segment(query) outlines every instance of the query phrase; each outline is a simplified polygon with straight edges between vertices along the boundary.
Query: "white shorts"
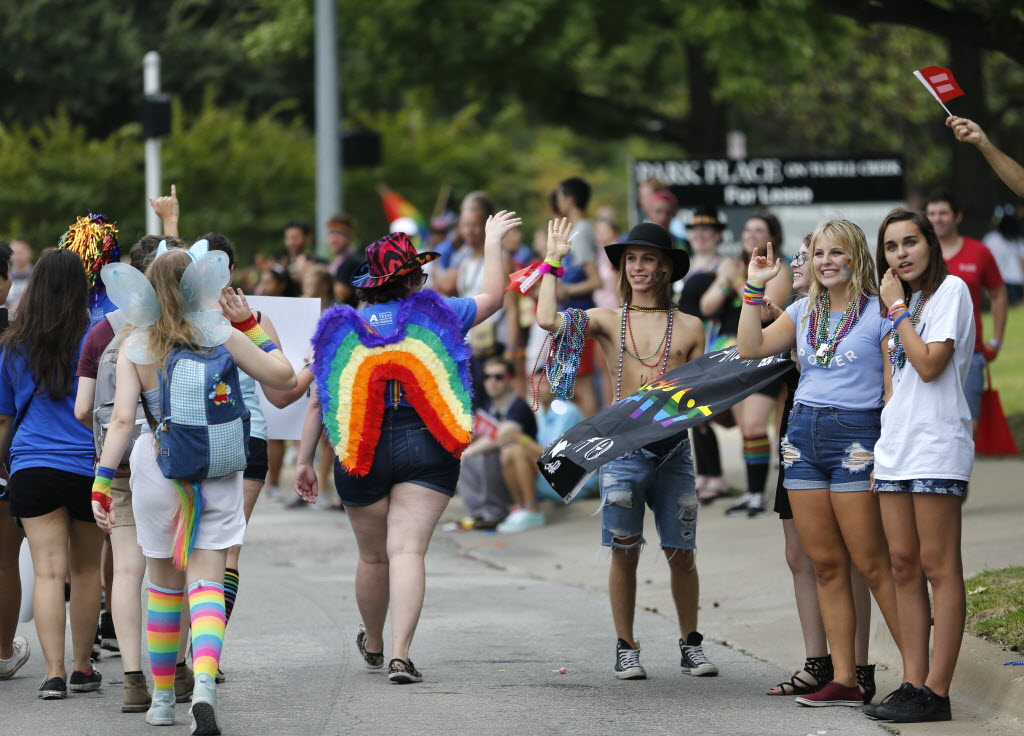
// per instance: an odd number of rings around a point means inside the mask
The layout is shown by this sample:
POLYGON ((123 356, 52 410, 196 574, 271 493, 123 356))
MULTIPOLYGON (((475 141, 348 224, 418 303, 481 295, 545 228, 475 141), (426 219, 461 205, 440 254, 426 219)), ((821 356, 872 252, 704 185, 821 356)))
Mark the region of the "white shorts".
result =
MULTIPOLYGON (((171 558, 175 528, 175 516, 180 507, 179 494, 173 482, 163 476, 157 464, 152 433, 144 433, 137 440, 130 456, 132 503, 136 524, 138 544, 147 558, 171 558)), ((205 505, 200 521, 195 549, 219 550, 242 544, 246 527, 244 510, 243 473, 239 471, 223 478, 203 480, 201 484, 205 505)))

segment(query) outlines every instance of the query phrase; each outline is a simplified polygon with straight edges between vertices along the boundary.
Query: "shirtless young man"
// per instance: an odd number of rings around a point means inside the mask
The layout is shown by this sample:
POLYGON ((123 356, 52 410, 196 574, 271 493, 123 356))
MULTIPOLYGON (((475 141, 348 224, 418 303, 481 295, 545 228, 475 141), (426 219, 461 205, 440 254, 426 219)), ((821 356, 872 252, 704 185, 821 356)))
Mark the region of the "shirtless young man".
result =
MULTIPOLYGON (((699 582, 695 559, 697 508, 690 443, 685 432, 616 458, 602 467, 600 478, 602 500, 602 545, 612 548, 609 587, 613 619, 618 637, 614 674, 620 679, 643 679, 647 675, 639 660, 639 647, 633 635, 636 592, 636 573, 643 537, 644 505, 652 508, 661 544, 670 567, 672 592, 680 625, 681 666, 684 673, 699 676, 716 675, 719 669, 705 657, 697 624, 699 582)), ((597 308, 587 309, 586 337, 596 339, 613 377, 616 401, 627 396, 669 371, 703 354, 706 341, 701 320, 678 311, 671 301, 671 283, 685 276, 689 263, 686 253, 676 248, 668 230, 649 222, 632 228, 626 242, 606 246, 605 252, 619 273, 618 290, 623 306, 616 310, 597 308)), ((550 222, 546 262, 553 270, 542 277, 536 320, 542 328, 554 333, 570 317, 556 312, 556 273, 572 246, 566 242, 572 225, 564 218, 550 222)))

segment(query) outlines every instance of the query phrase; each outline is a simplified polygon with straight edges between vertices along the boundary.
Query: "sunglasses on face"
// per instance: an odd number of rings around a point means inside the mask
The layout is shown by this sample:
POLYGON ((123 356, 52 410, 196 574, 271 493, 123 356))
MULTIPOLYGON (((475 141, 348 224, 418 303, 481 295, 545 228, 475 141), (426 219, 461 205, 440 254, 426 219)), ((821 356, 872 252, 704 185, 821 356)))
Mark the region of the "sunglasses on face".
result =
POLYGON ((806 253, 798 253, 791 258, 791 265, 794 267, 798 267, 802 266, 808 261, 808 257, 806 253))
POLYGON ((484 380, 488 380, 492 379, 497 380, 505 380, 506 376, 505 374, 484 373, 484 380))

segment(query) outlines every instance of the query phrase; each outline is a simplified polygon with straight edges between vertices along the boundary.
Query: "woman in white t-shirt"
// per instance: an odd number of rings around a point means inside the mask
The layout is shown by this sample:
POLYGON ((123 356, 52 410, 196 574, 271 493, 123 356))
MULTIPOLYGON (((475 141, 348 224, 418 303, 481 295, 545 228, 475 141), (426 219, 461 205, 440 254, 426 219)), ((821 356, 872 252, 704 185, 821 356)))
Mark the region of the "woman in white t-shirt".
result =
POLYGON ((874 488, 879 491, 882 515, 892 561, 903 647, 904 684, 877 707, 877 716, 901 722, 951 720, 948 692, 960 648, 965 619, 965 600, 961 555, 961 504, 972 469, 974 456, 970 411, 963 391, 974 346, 973 306, 967 285, 959 278, 948 273, 937 236, 926 216, 897 208, 886 217, 879 230, 877 264, 881 280, 880 299, 894 325, 887 344, 892 371, 891 392, 882 414, 881 435, 875 447, 874 488), (930 605, 926 579, 932 586, 934 598, 934 652, 929 666, 930 605))
POLYGON ((782 440, 784 478, 800 540, 812 563, 817 580, 819 604, 834 667, 834 679, 819 690, 795 698, 800 705, 857 707, 872 700, 873 686, 868 670, 855 667, 856 614, 850 576, 851 560, 864 578, 898 644, 900 639, 891 567, 876 495, 870 493, 874 446, 879 436, 883 381, 889 380, 882 363, 890 324, 879 312, 874 266, 863 231, 849 220, 834 220, 821 224, 812 236, 809 298, 792 303, 768 328, 761 328, 761 306, 766 284, 782 271, 781 259, 775 260, 771 243, 764 258, 755 247, 750 260, 738 333, 739 354, 745 359, 759 359, 795 348, 802 370, 786 435, 782 440))

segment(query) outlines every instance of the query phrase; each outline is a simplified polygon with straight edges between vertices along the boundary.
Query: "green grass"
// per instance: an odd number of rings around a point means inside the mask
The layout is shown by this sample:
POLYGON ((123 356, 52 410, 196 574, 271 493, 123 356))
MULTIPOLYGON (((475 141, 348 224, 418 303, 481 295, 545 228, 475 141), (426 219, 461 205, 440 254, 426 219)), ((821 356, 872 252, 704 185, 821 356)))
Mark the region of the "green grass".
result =
POLYGON ((967 596, 967 628, 971 633, 1015 651, 1024 651, 1024 568, 1015 566, 981 573, 965 581, 967 596))
MULTIPOLYGON (((1003 345, 997 358, 991 365, 993 387, 999 391, 1002 405, 1006 415, 1024 415, 1024 307, 1010 308, 1003 345)), ((983 315, 983 335, 988 339, 992 334, 992 322, 990 312, 983 315)))

